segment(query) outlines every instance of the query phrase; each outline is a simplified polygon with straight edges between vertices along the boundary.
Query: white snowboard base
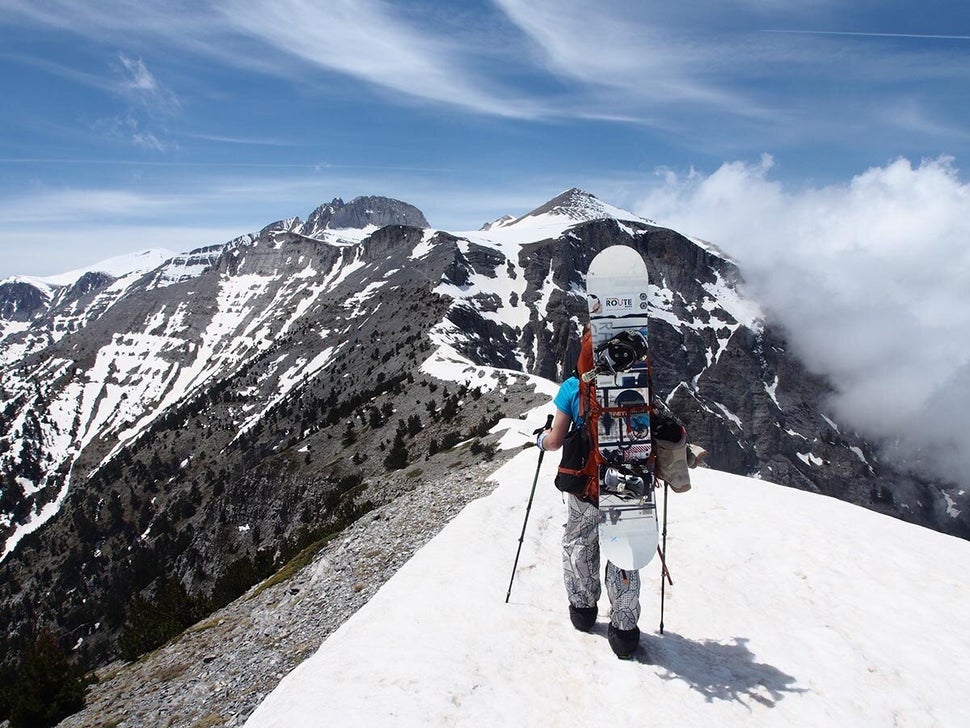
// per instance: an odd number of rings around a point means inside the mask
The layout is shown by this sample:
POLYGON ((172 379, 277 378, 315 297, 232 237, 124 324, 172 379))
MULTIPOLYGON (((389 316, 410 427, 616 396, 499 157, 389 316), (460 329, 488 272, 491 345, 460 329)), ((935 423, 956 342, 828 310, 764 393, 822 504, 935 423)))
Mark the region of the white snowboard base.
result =
POLYGON ((606 559, 621 569, 630 570, 638 570, 649 564, 656 554, 659 543, 659 528, 655 503, 652 496, 647 500, 632 500, 601 492, 599 499, 600 520, 599 535, 601 559, 606 559))

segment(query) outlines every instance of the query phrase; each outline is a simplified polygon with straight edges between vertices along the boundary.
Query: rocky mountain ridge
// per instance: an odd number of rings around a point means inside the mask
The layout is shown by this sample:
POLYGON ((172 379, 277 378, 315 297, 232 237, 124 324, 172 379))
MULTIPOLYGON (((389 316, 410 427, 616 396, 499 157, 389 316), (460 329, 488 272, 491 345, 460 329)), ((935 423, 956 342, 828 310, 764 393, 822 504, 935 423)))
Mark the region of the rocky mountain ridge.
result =
POLYGON ((433 230, 413 206, 376 197, 321 206, 305 224, 295 217, 225 244, 178 255, 147 274, 87 279, 82 286, 56 288, 27 314, 28 290, 0 283, 0 311, 12 313, 3 320, 0 431, 0 533, 5 543, 0 571, 0 614, 9 626, 7 654, 14 654, 38 621, 68 636, 82 658, 95 665, 118 654, 119 637, 131 623, 133 599, 150 597, 172 578, 191 596, 225 603, 308 547, 395 498, 380 486, 391 473, 432 473, 464 442, 463 458, 486 458, 494 441, 491 425, 546 400, 528 384, 530 375, 558 381, 572 369, 585 310, 584 273, 593 255, 612 244, 631 245, 644 256, 651 271, 652 346, 656 393, 687 423, 692 439, 710 449, 712 466, 846 499, 910 520, 966 536, 966 523, 952 516, 934 486, 881 466, 870 445, 823 414, 828 383, 810 375, 789 350, 785 338, 742 293, 738 267, 714 250, 571 189, 531 213, 470 234, 433 230))
POLYGON ((278 683, 281 678, 315 651, 321 643, 378 591, 382 585, 470 501, 488 494, 495 486, 487 477, 510 452, 495 460, 466 467, 451 467, 450 462, 433 472, 437 489, 418 488, 403 472, 389 478, 388 489, 400 492, 394 500, 365 515, 319 551, 310 563, 284 580, 270 579, 188 629, 177 639, 132 664, 118 660, 97 669, 97 683, 89 689, 85 709, 63 720, 61 728, 96 728, 112 720, 125 727, 173 724, 241 726, 259 703, 278 683))

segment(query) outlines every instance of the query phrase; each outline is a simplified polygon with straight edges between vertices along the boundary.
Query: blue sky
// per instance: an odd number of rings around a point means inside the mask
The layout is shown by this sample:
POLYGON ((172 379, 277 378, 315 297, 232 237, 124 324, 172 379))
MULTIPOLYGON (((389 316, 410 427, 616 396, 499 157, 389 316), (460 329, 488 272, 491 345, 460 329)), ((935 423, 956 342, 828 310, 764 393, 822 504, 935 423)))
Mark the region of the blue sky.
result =
POLYGON ((419 206, 436 228, 472 229, 503 214, 526 212, 569 186, 581 186, 613 204, 634 208, 672 172, 712 174, 726 162, 756 163, 765 152, 773 158, 772 176, 794 190, 836 183, 904 156, 914 162, 949 154, 957 170, 970 158, 970 11, 964 3, 720 0, 708 2, 580 2, 576 0, 404 1, 147 2, 130 0, 0 0, 0 58, 4 112, 0 117, 0 275, 53 273, 147 246, 179 250, 222 241, 280 218, 306 215, 321 202, 364 194, 396 196, 419 206))

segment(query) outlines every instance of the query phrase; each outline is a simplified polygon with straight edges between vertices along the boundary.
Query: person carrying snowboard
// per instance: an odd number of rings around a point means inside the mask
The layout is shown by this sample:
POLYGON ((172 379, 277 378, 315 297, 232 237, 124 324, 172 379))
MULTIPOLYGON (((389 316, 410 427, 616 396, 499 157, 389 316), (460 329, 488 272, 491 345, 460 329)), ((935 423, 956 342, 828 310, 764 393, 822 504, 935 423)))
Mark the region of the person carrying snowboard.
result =
MULTIPOLYGON (((590 459, 594 461, 585 467, 581 487, 565 489, 557 478, 557 487, 566 492, 568 514, 563 539, 562 562, 571 622, 576 629, 586 632, 592 629, 598 614, 597 604, 601 594, 598 496, 599 482, 596 463, 591 451, 590 459)), ((608 641, 615 654, 624 659, 631 657, 639 645, 640 637, 638 622, 641 611, 639 595, 641 583, 639 571, 621 569, 608 561, 605 568, 605 583, 611 607, 608 641)), ((583 397, 585 384, 576 373, 562 383, 553 401, 556 410, 551 427, 538 434, 537 446, 544 451, 556 451, 563 447, 570 433, 578 434, 587 425, 583 397)), ((690 487, 686 464, 686 431, 677 423, 667 428, 667 438, 673 437, 677 442, 658 442, 658 456, 667 445, 663 460, 668 469, 658 475, 667 474, 676 492, 682 492, 690 487), (677 437, 671 434, 674 427, 678 428, 677 437)), ((589 371, 593 364, 591 339, 587 330, 582 339, 577 372, 589 371)), ((595 443, 589 443, 589 450, 595 450, 595 443)))

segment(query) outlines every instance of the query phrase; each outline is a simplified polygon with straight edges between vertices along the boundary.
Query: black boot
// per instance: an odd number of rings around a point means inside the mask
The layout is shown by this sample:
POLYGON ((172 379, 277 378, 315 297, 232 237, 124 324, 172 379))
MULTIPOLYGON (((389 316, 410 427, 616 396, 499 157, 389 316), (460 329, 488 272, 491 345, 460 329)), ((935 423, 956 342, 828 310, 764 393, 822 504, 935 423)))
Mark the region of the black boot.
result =
POLYGON ((576 607, 570 604, 569 608, 570 618, 573 625, 578 631, 588 632, 594 625, 597 617, 598 611, 597 607, 576 607))
POLYGON ((611 623, 608 629, 608 640, 611 647, 619 659, 629 659, 639 646, 640 633, 639 629, 635 627, 629 630, 620 630, 611 623))

